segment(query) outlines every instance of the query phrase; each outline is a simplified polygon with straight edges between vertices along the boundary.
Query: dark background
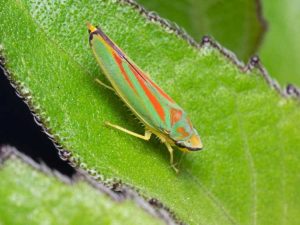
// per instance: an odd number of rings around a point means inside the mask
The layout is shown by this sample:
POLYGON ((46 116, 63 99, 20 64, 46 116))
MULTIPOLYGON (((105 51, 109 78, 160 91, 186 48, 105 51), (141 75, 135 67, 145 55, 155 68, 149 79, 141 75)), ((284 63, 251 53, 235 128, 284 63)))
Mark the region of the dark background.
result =
POLYGON ((7 145, 14 146, 19 151, 25 154, 33 159, 37 162, 43 162, 52 169, 60 172, 68 176, 72 176, 76 171, 66 162, 60 159, 58 155, 58 151, 54 146, 45 133, 43 133, 41 128, 35 123, 32 115, 28 107, 15 93, 14 89, 5 75, 3 70, 0 66, 0 145, 7 145))

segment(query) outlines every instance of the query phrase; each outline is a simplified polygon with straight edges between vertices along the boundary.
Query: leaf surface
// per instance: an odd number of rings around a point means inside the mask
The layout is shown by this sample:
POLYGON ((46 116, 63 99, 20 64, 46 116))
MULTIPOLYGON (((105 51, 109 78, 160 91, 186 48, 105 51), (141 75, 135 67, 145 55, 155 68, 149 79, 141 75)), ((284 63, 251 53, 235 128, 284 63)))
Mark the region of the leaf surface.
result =
POLYGON ((75 183, 64 183, 49 173, 43 173, 16 157, 10 157, 0 168, 0 177, 1 181, 0 190, 0 209, 1 213, 0 220, 0 224, 24 224, 24 220, 28 224, 89 224, 164 224, 160 220, 149 215, 131 201, 117 202, 96 190, 83 180, 79 180, 75 183))
POLYGON ((149 1, 145 0, 138 0, 138 2, 144 5, 148 10, 152 10, 158 13, 162 16, 176 23, 183 28, 197 40, 200 41, 203 35, 208 35, 212 36, 224 46, 237 54, 242 60, 247 61, 257 51, 265 30, 265 23, 259 10, 261 6, 260 1, 248 0, 241 1, 237 0, 226 1, 208 0, 185 0, 181 1, 163 0, 153 0, 149 1))
POLYGON ((267 33, 260 51, 261 58, 271 74, 278 79, 280 83, 284 84, 291 83, 300 86, 300 69, 299 64, 300 58, 299 54, 300 50, 300 45, 299 41, 300 37, 300 27, 295 24, 300 20, 300 9, 299 2, 296 0, 289 1, 285 0, 264 0, 263 3, 264 11, 269 24, 267 33))
MULTIPOLYGON (((268 86, 257 72, 242 73, 233 64, 217 51, 209 47, 198 49, 192 47, 184 40, 171 33, 166 32, 162 27, 149 21, 130 6, 114 1, 75 1, 67 0, 60 3, 51 1, 30 1, 22 0, 5 2, 1 0, 0 19, 0 37, 7 68, 19 84, 22 93, 30 95, 31 103, 59 142, 87 165, 107 177, 116 177, 140 190, 144 195, 157 198, 173 211, 180 219, 189 224, 297 224, 300 207, 299 178, 300 162, 300 114, 298 102, 282 98, 268 86), (165 147, 155 139, 146 142, 103 126, 106 120, 137 132, 143 133, 143 129, 113 93, 98 86, 94 81, 95 77, 105 80, 88 45, 88 35, 85 24, 87 20, 103 29, 138 65, 188 112, 195 126, 201 135, 205 146, 204 151, 183 155, 180 165, 180 172, 177 176, 169 165, 169 156, 165 147)), ((178 151, 175 157, 178 161, 181 155, 178 151)))

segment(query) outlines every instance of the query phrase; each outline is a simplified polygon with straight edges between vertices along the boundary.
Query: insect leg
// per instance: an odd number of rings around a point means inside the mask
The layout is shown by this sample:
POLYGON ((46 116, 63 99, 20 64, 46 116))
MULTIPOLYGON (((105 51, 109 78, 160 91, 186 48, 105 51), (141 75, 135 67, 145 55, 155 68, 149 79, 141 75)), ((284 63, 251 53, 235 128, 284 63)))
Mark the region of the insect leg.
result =
POLYGON ((95 81, 100 85, 110 90, 115 92, 115 91, 111 86, 107 85, 98 79, 96 77, 95 81))
POLYGON ((174 169, 177 174, 179 171, 176 167, 173 160, 173 151, 174 151, 170 144, 166 142, 165 143, 165 144, 170 154, 170 163, 172 168, 174 169))
POLYGON ((117 125, 113 124, 112 124, 109 122, 105 122, 105 124, 114 128, 122 131, 126 133, 141 139, 145 140, 149 140, 151 136, 152 133, 150 131, 146 130, 145 129, 145 134, 143 135, 133 132, 117 125))

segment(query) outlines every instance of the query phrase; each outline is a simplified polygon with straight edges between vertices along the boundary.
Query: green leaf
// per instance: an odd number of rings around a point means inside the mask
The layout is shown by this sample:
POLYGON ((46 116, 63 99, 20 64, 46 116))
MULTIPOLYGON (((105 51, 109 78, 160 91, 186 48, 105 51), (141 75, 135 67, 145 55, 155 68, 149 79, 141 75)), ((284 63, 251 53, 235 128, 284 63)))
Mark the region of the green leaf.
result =
MULTIPOLYGON (((102 1, 96 0, 87 2, 67 0, 60 4, 50 1, 28 1, 22 0, 5 2, 1 0, 0 22, 0 38, 7 64, 6 65, 12 76, 19 84, 20 91, 30 99, 31 103, 58 141, 89 167, 108 177, 116 177, 140 190, 143 195, 157 198, 173 211, 180 219, 189 224, 297 224, 300 207, 300 180, 298 174, 300 167, 300 113, 298 103, 294 100, 283 98, 266 84, 258 72, 243 73, 222 54, 210 47, 196 49, 173 33, 169 33, 159 25, 151 22, 127 4, 121 4, 115 1, 102 1), (144 70, 189 113, 195 126, 201 134, 205 147, 204 151, 183 155, 180 167, 180 172, 177 176, 169 165, 169 156, 164 145, 153 139, 148 143, 104 126, 106 120, 141 133, 143 129, 111 91, 99 87, 94 81, 94 77, 104 78, 89 48, 87 30, 85 26, 86 19, 99 26, 144 70)), ((177 152, 177 161, 182 156, 177 152)))
POLYGON ((224 46, 230 49, 238 55, 243 61, 248 61, 249 57, 255 54, 260 43, 265 30, 265 23, 259 10, 260 6, 260 1, 246 0, 242 1, 236 0, 227 1, 201 0, 178 1, 166 0, 137 0, 149 10, 157 12, 162 16, 170 20, 175 22, 182 27, 197 40, 200 40, 204 35, 208 35, 212 36, 224 46))
POLYGON ((300 20, 299 1, 277 0, 264 0, 263 3, 265 14, 269 24, 268 31, 261 49, 260 50, 260 54, 264 64, 265 64, 272 76, 276 77, 282 84, 291 83, 300 85, 300 69, 299 65, 300 57, 300 46, 299 42, 300 36, 300 28, 295 24, 300 20))
POLYGON ((158 219, 151 216, 141 209, 131 201, 116 202, 93 188, 83 180, 78 180, 75 184, 68 183, 64 183, 53 176, 40 172, 15 156, 4 162, 0 169, 0 178, 1 182, 0 189, 0 209, 1 213, 0 220, 0 224, 24 224, 24 220, 28 224, 118 224, 163 224, 158 219))

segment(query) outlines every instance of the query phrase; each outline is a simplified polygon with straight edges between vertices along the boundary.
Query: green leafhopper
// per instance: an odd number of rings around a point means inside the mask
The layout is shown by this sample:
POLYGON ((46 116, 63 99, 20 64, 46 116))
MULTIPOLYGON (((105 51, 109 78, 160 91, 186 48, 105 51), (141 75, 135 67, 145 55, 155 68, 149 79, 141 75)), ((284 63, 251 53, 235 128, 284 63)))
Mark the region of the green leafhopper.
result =
POLYGON ((170 154, 170 162, 172 167, 177 171, 173 161, 173 146, 178 147, 181 151, 186 152, 201 150, 203 146, 200 137, 191 122, 185 111, 135 64, 100 28, 97 28, 88 23, 89 37, 90 46, 98 63, 102 69, 111 86, 105 84, 98 80, 98 83, 109 89, 114 91, 145 126, 145 135, 135 133, 117 125, 106 122, 106 124, 112 127, 134 136, 146 140, 150 140, 151 134, 155 134, 166 146, 170 154))

